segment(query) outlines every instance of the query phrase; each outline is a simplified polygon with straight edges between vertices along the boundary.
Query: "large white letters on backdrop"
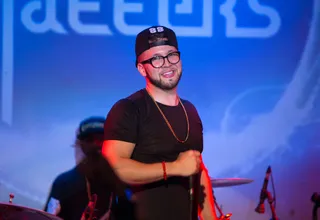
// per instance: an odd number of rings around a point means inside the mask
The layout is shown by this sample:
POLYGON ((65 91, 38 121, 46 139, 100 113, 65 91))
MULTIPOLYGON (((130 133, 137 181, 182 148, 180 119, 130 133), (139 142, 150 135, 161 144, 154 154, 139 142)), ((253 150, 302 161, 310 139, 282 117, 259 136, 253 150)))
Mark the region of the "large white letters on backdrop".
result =
MULTIPOLYGON (((175 5, 175 14, 191 14, 195 13, 202 18, 202 26, 189 26, 188 24, 177 26, 171 24, 169 13, 169 0, 158 0, 158 24, 173 28, 179 36, 194 37, 212 37, 214 24, 213 17, 213 10, 214 4, 213 0, 202 0, 202 11, 195 12, 193 6, 193 0, 185 0, 175 5)), ((259 28, 245 27, 237 27, 237 16, 233 10, 237 0, 227 0, 224 4, 220 6, 220 14, 226 18, 226 37, 243 37, 252 38, 270 37, 277 33, 281 24, 281 20, 277 11, 271 7, 259 5, 258 0, 248 0, 248 4, 252 12, 261 15, 266 16, 270 21, 268 26, 259 28)), ((21 21, 27 29, 34 33, 44 33, 50 31, 60 34, 64 34, 68 33, 63 22, 57 20, 57 0, 45 0, 45 2, 38 0, 34 0, 27 3, 21 11, 21 21), (45 16, 43 22, 37 22, 33 20, 32 14, 39 11, 45 12, 45 16)), ((68 0, 68 22, 71 28, 79 34, 92 35, 114 35, 107 23, 103 24, 84 24, 81 20, 81 15, 87 13, 101 13, 100 0, 92 1, 68 0)), ((141 30, 149 25, 130 24, 126 23, 125 14, 143 13, 146 9, 142 3, 129 3, 124 0, 115 0, 113 3, 113 22, 118 31, 124 35, 135 35, 141 30)))
MULTIPOLYGON (((57 5, 58 0, 31 0, 25 4, 21 11, 21 23, 31 32, 37 34, 42 34, 50 32, 67 35, 71 31, 65 27, 69 27, 75 32, 81 35, 99 35, 110 36, 115 35, 115 31, 111 30, 107 21, 103 24, 84 23, 80 20, 82 15, 88 13, 101 13, 101 5, 99 0, 93 1, 67 0, 68 6, 67 12, 68 21, 62 21, 58 20, 57 15, 59 13, 57 5), (34 21, 34 14, 38 12, 42 12, 45 15, 42 21, 34 21)), ((13 56, 14 40, 14 27, 15 22, 14 13, 14 0, 7 0, 2 1, 3 7, 3 32, 2 40, 3 44, 2 51, 2 73, 1 71, 2 82, 1 101, 2 111, 1 120, 10 125, 12 120, 12 110, 14 55, 13 56)), ((202 9, 195 12, 194 7, 194 1, 201 1, 201 0, 183 0, 175 5, 175 14, 194 14, 200 16, 202 25, 198 26, 190 26, 187 22, 183 25, 176 26, 171 23, 172 19, 169 15, 169 0, 158 0, 158 13, 155 13, 158 19, 158 24, 153 25, 163 25, 171 28, 175 30, 178 36, 191 37, 214 37, 213 28, 214 24, 213 15, 214 0, 202 0, 202 9)), ((281 20, 278 12, 273 8, 259 4, 258 0, 247 0, 250 8, 253 13, 267 17, 270 21, 267 27, 254 28, 252 27, 237 27, 237 15, 233 11, 237 0, 228 0, 220 6, 220 15, 225 16, 226 24, 226 37, 241 38, 266 38, 271 37, 277 33, 281 25, 281 20)), ((148 27, 150 25, 130 24, 126 22, 125 15, 129 13, 134 14, 143 13, 146 9, 143 3, 129 3, 124 0, 114 0, 113 5, 113 26, 122 34, 128 36, 136 35, 139 31, 148 27)))

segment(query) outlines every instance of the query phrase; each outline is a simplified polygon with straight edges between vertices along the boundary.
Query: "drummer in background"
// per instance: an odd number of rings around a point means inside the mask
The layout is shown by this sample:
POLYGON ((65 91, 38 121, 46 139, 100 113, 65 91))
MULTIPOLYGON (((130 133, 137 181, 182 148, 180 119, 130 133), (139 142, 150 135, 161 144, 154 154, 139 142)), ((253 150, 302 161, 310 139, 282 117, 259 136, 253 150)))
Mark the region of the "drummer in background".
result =
POLYGON ((84 165, 83 161, 87 158, 92 157, 95 155, 100 155, 103 139, 105 117, 91 117, 82 121, 79 126, 74 146, 75 146, 76 157, 77 165, 72 169, 57 176, 52 185, 48 200, 45 205, 44 211, 56 215, 62 219, 71 220, 75 220, 86 219, 86 214, 88 214, 90 204, 89 201, 93 201, 97 197, 94 215, 97 219, 114 219, 111 209, 114 198, 110 190, 106 187, 93 181, 87 176, 83 174, 80 167, 84 165))

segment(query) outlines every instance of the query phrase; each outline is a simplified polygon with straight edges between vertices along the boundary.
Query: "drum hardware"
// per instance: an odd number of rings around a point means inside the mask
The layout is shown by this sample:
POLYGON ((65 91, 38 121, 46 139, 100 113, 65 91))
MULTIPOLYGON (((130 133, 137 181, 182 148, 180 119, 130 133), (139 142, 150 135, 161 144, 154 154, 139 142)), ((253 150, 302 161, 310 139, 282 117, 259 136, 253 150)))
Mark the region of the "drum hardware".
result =
POLYGON ((229 213, 225 215, 220 217, 219 220, 230 220, 230 219, 232 215, 233 214, 229 213))
POLYGON ((14 194, 12 192, 9 196, 9 202, 11 205, 14 197, 14 194))
POLYGON ((279 219, 276 213, 274 203, 275 200, 274 199, 269 191, 267 191, 267 197, 270 208, 272 213, 272 217, 271 220, 279 220, 279 219))
POLYGON ((46 212, 30 208, 12 204, 13 203, 0 203, 0 219, 3 220, 10 220, 21 219, 32 220, 60 220, 62 219, 58 217, 50 214, 46 212))
POLYGON ((314 206, 312 212, 312 220, 318 220, 318 209, 320 206, 320 194, 315 192, 315 194, 314 192, 311 198, 311 200, 314 204, 314 206))
POLYGON ((265 204, 264 206, 265 200, 268 200, 272 216, 273 217, 269 220, 279 220, 275 210, 275 201, 276 201, 268 190, 267 188, 268 188, 269 177, 271 176, 271 180, 273 188, 273 190, 275 193, 274 186, 272 171, 271 166, 268 166, 267 170, 266 171, 265 176, 260 194, 258 206, 255 209, 256 212, 260 214, 264 214, 265 212, 265 204))
MULTIPOLYGON (((253 182, 253 180, 252 179, 242 178, 211 178, 211 180, 212 188, 228 187, 233 186, 239 185, 246 184, 253 182)), ((219 220, 230 220, 232 213, 223 214, 222 209, 222 207, 220 208, 217 202, 216 198, 212 189, 212 193, 215 205, 220 215, 219 220)))
POLYGON ((215 205, 215 206, 217 209, 220 215, 221 216, 217 219, 222 220, 230 220, 230 218, 232 215, 232 213, 228 213, 225 215, 223 214, 222 209, 223 208, 220 208, 217 202, 216 198, 214 194, 214 192, 212 192, 213 197, 215 205))

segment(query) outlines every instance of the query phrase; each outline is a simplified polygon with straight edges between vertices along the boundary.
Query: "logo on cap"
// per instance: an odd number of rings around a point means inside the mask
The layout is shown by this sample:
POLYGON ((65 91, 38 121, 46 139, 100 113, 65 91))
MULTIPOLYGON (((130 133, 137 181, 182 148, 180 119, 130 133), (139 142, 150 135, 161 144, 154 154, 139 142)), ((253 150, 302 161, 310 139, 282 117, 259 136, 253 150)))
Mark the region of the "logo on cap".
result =
POLYGON ((164 30, 164 28, 160 26, 159 27, 155 27, 149 28, 149 32, 152 34, 159 32, 163 32, 164 30))

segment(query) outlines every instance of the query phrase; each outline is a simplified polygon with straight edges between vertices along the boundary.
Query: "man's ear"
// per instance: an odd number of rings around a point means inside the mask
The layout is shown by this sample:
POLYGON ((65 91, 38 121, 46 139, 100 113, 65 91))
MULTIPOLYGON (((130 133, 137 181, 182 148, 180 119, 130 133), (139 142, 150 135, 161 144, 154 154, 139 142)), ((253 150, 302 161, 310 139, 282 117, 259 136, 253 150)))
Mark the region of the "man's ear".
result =
POLYGON ((140 73, 143 77, 146 77, 147 74, 146 73, 145 66, 144 68, 143 64, 139 63, 137 64, 137 68, 140 73))

